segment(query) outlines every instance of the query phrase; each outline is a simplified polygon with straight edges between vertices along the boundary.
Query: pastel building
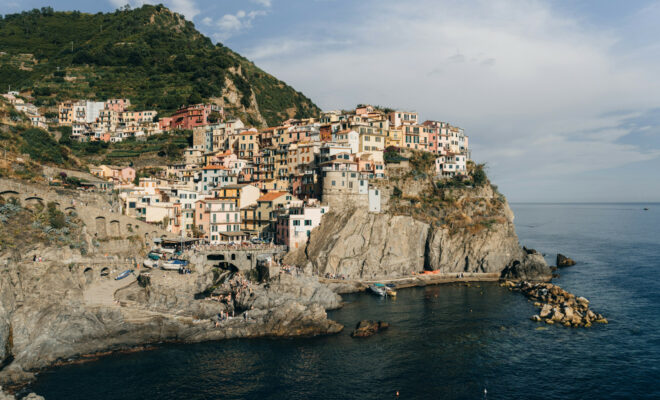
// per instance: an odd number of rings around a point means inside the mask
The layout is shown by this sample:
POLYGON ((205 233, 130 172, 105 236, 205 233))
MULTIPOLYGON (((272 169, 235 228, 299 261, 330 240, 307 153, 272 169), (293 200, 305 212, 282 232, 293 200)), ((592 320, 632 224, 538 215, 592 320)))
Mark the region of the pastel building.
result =
POLYGON ((276 243, 288 246, 289 249, 295 249, 304 246, 311 234, 312 230, 321 224, 322 218, 329 210, 329 206, 306 206, 302 207, 294 207, 290 208, 288 213, 279 215, 277 219, 276 230, 276 243))
POLYGON ((241 223, 239 210, 233 202, 219 199, 203 199, 196 201, 195 214, 195 222, 197 229, 210 244, 219 244, 227 241, 228 237, 234 236, 233 233, 239 233, 241 223))

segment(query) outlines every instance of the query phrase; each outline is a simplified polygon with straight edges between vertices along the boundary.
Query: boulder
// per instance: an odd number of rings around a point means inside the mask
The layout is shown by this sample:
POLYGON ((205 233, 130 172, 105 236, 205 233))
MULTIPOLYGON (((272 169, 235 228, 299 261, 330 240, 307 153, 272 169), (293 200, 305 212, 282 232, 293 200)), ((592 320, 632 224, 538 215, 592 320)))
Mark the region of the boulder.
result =
POLYGON ((556 263, 558 267, 567 267, 572 266, 576 264, 576 262, 570 258, 565 256, 562 254, 557 254, 557 256, 556 263))
POLYGON ((521 260, 515 260, 501 272, 501 277, 505 279, 518 280, 545 281, 552 279, 552 273, 542 255, 535 253, 529 254, 527 252, 521 260))
POLYGON ((387 329, 389 326, 388 322, 367 320, 362 320, 357 324, 355 329, 351 334, 352 337, 367 337, 371 336, 380 331, 387 329))
POLYGON ((553 321, 561 321, 566 316, 557 308, 553 308, 552 317, 551 317, 553 321))
POLYGON ((546 318, 551 315, 552 311, 552 307, 548 304, 544 304, 539 314, 541 318, 546 318))
POLYGON ((531 317, 531 320, 535 322, 541 322, 542 320, 542 319, 539 315, 535 315, 531 317))

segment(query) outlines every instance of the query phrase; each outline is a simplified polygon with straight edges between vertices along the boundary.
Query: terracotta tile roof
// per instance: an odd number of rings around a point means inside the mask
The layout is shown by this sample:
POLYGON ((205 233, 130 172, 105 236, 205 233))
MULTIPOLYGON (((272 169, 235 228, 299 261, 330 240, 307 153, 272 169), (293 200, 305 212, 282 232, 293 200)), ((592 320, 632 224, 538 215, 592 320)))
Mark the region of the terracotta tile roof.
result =
POLYGON ((229 169, 225 167, 220 165, 209 165, 204 167, 203 166, 203 170, 227 170, 229 169))
POLYGON ((273 192, 269 192, 257 199, 258 202, 265 201, 272 201, 284 195, 288 195, 288 192, 274 191, 273 192))

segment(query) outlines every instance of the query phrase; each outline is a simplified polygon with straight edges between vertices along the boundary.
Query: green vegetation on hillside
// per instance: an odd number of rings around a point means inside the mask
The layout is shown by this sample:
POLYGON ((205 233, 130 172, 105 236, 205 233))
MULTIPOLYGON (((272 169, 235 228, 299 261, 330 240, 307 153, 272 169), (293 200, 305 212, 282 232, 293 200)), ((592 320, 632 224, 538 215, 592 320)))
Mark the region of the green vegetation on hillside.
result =
POLYGON ((124 164, 135 161, 141 157, 159 158, 162 163, 171 162, 181 158, 185 148, 192 145, 192 131, 173 131, 147 137, 143 141, 132 137, 117 143, 108 143, 100 141, 86 142, 80 142, 71 139, 71 127, 57 127, 61 134, 59 144, 69 147, 78 158, 112 164, 124 164))
POLYGON ((41 243, 54 246, 67 246, 72 249, 79 249, 84 255, 87 251, 87 245, 82 233, 83 222, 73 212, 66 215, 58 208, 56 204, 51 202, 45 205, 39 203, 28 205, 21 205, 17 198, 6 198, 0 197, 0 250, 12 250, 18 252, 28 247, 32 244, 41 243))
MULTIPOLYGON (((231 81, 241 95, 240 105, 249 109, 253 92, 260 112, 270 126, 290 117, 305 117, 317 115, 320 110, 307 97, 258 68, 254 64, 220 44, 215 45, 195 29, 194 24, 161 5, 146 5, 135 10, 125 9, 109 13, 54 12, 50 7, 0 17, 0 86, 26 90, 32 89, 38 106, 52 106, 62 100, 82 98, 101 100, 118 97, 130 98, 136 108, 172 111, 182 105, 202 102, 211 98, 222 98, 227 79, 231 81)), ((248 119, 257 121, 257 115, 248 113, 248 119)), ((227 110, 241 114, 244 110, 227 110)))

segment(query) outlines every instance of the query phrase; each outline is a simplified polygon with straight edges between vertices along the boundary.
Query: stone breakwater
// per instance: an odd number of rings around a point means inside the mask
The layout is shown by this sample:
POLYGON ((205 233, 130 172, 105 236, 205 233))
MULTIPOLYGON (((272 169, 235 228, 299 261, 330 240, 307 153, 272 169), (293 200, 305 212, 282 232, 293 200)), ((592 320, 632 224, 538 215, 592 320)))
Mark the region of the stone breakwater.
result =
POLYGON ((608 323, 607 319, 602 315, 594 312, 590 309, 590 301, 583 297, 577 297, 558 286, 551 283, 532 283, 525 281, 520 282, 506 281, 501 284, 512 291, 518 291, 522 293, 530 299, 534 301, 534 305, 540 309, 539 313, 530 318, 536 322, 544 322, 547 324, 559 324, 569 327, 590 327, 595 323, 608 323))

